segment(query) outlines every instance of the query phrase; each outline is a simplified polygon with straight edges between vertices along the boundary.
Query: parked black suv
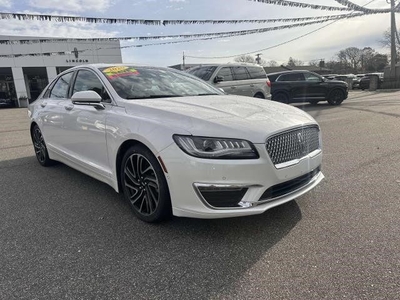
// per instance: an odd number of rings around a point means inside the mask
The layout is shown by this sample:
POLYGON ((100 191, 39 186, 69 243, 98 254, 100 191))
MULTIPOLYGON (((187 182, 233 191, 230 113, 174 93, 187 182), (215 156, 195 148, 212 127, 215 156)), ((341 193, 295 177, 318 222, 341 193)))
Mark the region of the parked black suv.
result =
POLYGON ((272 100, 287 103, 308 102, 312 104, 316 104, 321 101, 328 101, 329 104, 334 105, 340 105, 348 96, 348 84, 342 81, 328 80, 315 73, 307 71, 284 71, 282 72, 272 73, 267 75, 271 82, 271 90, 272 100))

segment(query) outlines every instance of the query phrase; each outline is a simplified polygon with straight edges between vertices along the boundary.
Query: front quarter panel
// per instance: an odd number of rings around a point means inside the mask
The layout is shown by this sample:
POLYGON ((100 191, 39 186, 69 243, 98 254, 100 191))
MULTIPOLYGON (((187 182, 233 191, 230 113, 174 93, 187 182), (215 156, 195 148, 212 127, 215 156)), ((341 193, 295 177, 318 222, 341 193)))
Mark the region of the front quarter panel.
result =
POLYGON ((122 144, 127 141, 137 141, 143 144, 152 151, 152 153, 156 156, 164 149, 174 143, 172 136, 175 134, 182 134, 187 135, 189 132, 179 128, 175 128, 169 125, 163 124, 154 120, 144 118, 140 116, 140 112, 128 114, 124 107, 114 107, 107 116, 106 125, 106 137, 109 154, 109 164, 112 168, 113 178, 116 184, 114 187, 117 191, 117 168, 116 163, 118 152, 122 144))

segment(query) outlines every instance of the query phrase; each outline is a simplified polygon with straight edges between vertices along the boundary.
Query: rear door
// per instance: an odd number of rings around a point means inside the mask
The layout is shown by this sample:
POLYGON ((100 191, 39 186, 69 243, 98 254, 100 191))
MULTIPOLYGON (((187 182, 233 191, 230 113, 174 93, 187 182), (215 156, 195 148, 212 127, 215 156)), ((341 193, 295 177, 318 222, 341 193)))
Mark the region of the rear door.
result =
POLYGON ((47 90, 42 99, 40 105, 43 110, 39 113, 42 124, 41 128, 46 144, 52 150, 56 149, 59 150, 64 148, 64 140, 63 135, 65 106, 68 101, 70 85, 74 72, 68 72, 57 79, 53 85, 47 90))
POLYGON ((289 92, 289 94, 290 98, 295 101, 301 99, 305 93, 304 88, 305 79, 303 74, 300 72, 294 72, 290 73, 284 74, 279 77, 278 78, 275 85, 276 89, 276 93, 278 93, 280 88, 284 88, 282 89, 289 92))
POLYGON ((304 73, 305 81, 305 87, 303 97, 306 99, 324 99, 326 96, 328 92, 328 85, 319 75, 312 73, 306 72, 304 73))
POLYGON ((253 96, 261 92, 265 97, 270 95, 270 89, 267 83, 267 76, 263 68, 254 66, 255 67, 249 66, 247 68, 251 78, 250 86, 252 90, 252 94, 253 96))
POLYGON ((234 84, 231 88, 236 90, 235 94, 244 96, 248 96, 253 97, 253 92, 254 84, 252 87, 252 83, 250 79, 250 75, 245 66, 233 66, 232 69, 234 77, 234 84))

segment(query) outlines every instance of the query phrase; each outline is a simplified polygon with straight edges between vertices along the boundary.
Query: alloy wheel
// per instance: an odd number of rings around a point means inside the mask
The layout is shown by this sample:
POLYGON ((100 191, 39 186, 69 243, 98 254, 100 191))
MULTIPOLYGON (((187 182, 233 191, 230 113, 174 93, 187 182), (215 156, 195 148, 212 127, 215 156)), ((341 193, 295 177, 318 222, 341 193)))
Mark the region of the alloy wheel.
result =
POLYGON ((40 163, 44 164, 46 160, 46 146, 41 132, 39 128, 36 126, 33 131, 33 142, 36 156, 40 163))
POLYGON ((159 182, 154 168, 146 157, 138 153, 133 153, 126 161, 124 168, 125 179, 124 184, 127 191, 129 200, 132 206, 138 213, 146 216, 154 213, 159 205, 160 191, 159 182))

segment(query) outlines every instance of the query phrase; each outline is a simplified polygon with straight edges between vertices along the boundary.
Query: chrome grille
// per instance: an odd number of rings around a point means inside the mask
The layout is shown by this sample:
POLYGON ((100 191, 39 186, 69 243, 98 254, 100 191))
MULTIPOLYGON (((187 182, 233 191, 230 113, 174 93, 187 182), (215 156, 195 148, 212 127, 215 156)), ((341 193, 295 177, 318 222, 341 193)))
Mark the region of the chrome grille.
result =
POLYGON ((266 148, 269 155, 273 163, 277 165, 301 158, 316 150, 320 148, 319 141, 319 128, 315 126, 310 127, 304 127, 288 131, 271 137, 267 140, 266 144, 266 148))

